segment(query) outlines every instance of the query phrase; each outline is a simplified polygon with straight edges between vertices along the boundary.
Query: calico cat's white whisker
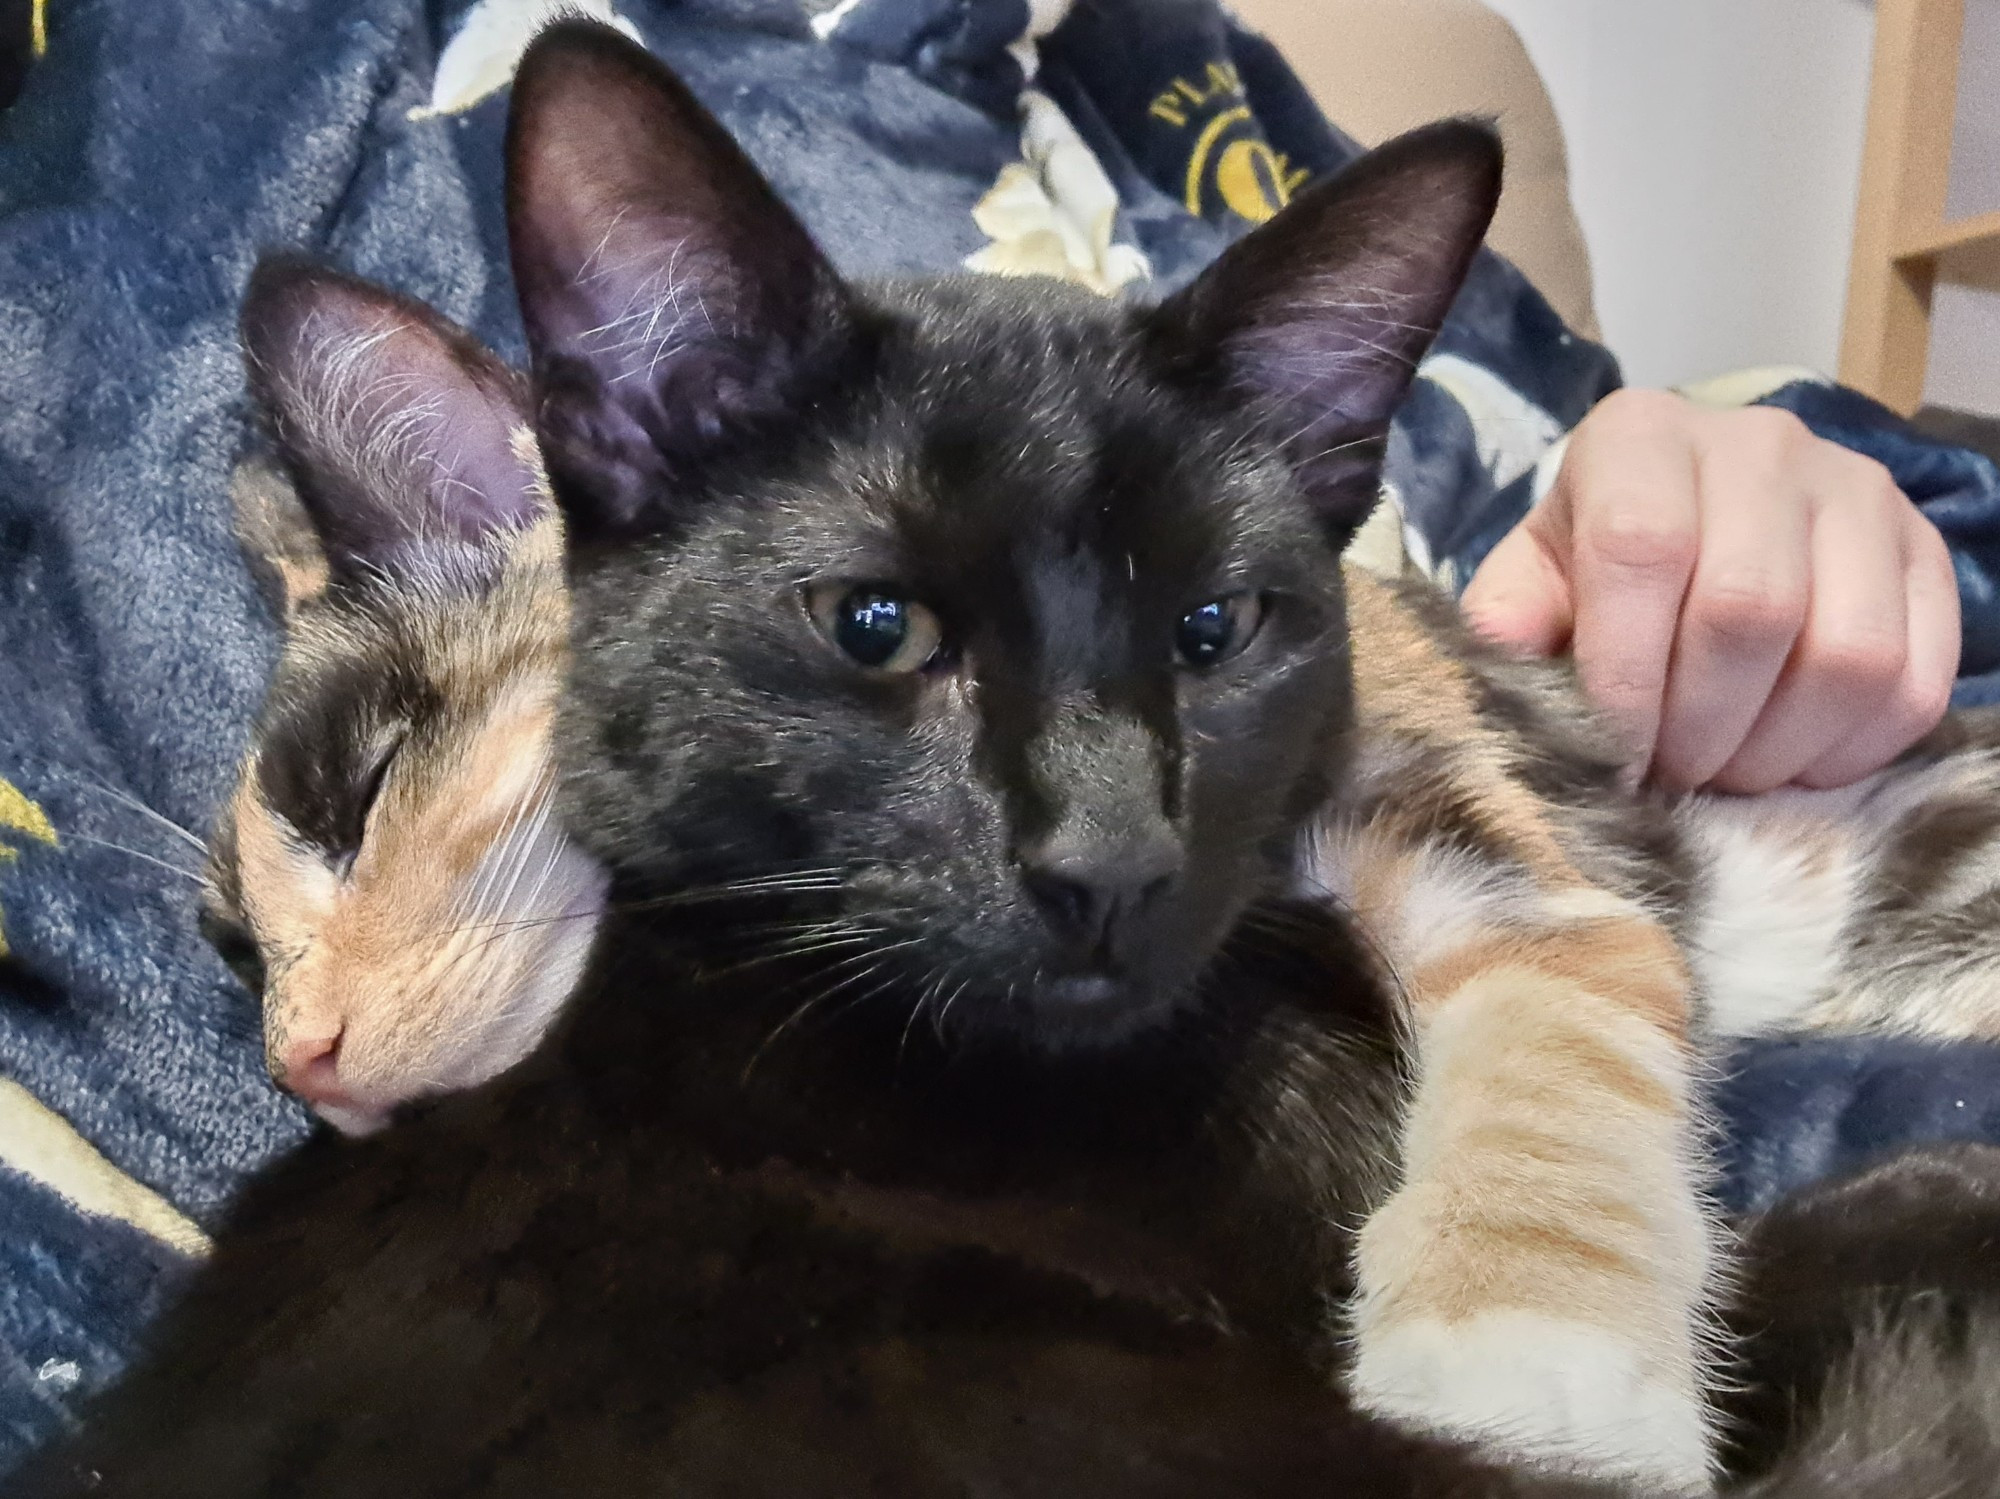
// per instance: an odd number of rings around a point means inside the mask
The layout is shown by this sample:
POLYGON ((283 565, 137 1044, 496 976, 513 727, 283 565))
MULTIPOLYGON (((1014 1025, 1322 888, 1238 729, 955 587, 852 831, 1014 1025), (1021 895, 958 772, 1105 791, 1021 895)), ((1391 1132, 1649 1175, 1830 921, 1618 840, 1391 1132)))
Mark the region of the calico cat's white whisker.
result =
POLYGON ((539 798, 533 818, 524 829, 519 829, 510 835, 514 848, 504 884, 498 884, 492 896, 493 907, 499 910, 517 909, 516 900, 522 880, 530 864, 542 849, 540 839, 550 820, 553 810, 553 799, 546 796, 539 798))
POLYGON ((201 837, 138 798, 80 771, 65 772, 72 783, 81 789, 99 794, 143 816, 166 832, 189 845, 206 858, 207 845, 201 837))
MULTIPOLYGON (((495 892, 512 881, 517 873, 520 861, 527 856, 528 840, 516 837, 529 811, 530 798, 516 799, 509 809, 507 818, 481 860, 471 902, 471 915, 482 916, 496 914, 500 904, 493 900, 495 892)), ((549 803, 548 798, 539 798, 536 807, 538 813, 546 809, 549 803)))
POLYGON ((103 848, 156 867, 199 886, 206 884, 204 877, 198 872, 153 855, 110 840, 86 834, 71 829, 65 831, 65 837, 71 841, 103 848))
MULTIPOLYGON (((603 909, 625 914, 731 900, 748 895, 825 892, 840 889, 844 882, 837 873, 813 873, 807 876, 788 875, 689 888, 661 895, 608 903, 603 909)), ((515 931, 555 922, 596 919, 600 913, 596 908, 586 911, 526 917, 483 916, 433 929, 434 935, 447 937, 470 931, 515 931)))
POLYGON ((542 927, 580 921, 598 920, 602 912, 594 908, 543 915, 492 919, 430 928, 427 935, 440 939, 475 933, 503 936, 542 927))

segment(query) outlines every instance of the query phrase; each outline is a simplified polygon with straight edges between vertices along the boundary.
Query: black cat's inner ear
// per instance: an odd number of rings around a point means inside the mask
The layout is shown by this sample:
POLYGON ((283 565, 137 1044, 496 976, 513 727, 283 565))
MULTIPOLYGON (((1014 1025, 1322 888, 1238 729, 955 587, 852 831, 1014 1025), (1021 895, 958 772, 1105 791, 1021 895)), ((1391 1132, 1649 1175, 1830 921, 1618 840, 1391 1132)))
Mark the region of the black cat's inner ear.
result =
POLYGON ((252 277, 240 320, 252 390, 267 416, 280 454, 335 579, 368 572, 401 580, 478 586, 490 581, 511 537, 550 511, 535 449, 523 382, 469 335, 422 304, 357 279, 285 257, 261 261, 252 277))
POLYGON ((1388 425, 1463 282, 1498 202, 1502 162, 1499 138, 1487 125, 1448 120, 1398 137, 1303 193, 1274 218, 1237 242, 1193 283, 1148 315, 1155 341, 1180 377, 1218 390, 1262 412, 1287 449, 1304 488, 1335 538, 1352 534, 1374 504, 1388 425))
POLYGON ((558 498, 579 534, 632 532, 670 525, 704 462, 779 426, 828 379, 853 340, 849 293, 806 232, 722 127, 672 73, 616 30, 574 19, 551 26, 529 47, 513 84, 507 163, 511 255, 535 378, 537 425, 558 498))

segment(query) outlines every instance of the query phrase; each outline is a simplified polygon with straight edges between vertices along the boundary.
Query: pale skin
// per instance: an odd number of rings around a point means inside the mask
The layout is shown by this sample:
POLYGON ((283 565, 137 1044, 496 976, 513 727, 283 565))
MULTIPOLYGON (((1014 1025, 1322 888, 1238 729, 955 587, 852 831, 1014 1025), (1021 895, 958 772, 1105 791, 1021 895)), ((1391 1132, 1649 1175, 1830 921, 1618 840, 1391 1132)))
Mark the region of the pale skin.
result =
POLYGON ((1958 595, 1943 539, 1876 461, 1814 436, 1798 418, 1777 409, 1703 410, 1666 391, 1626 390, 1607 398, 1577 426, 1548 496, 1490 554, 1463 593, 1464 608, 1484 634, 1532 654, 1572 653, 1584 687, 1611 718, 1654 783, 1752 794, 1785 785, 1839 787, 1880 768, 1936 725, 1946 710, 1961 645, 1958 595))

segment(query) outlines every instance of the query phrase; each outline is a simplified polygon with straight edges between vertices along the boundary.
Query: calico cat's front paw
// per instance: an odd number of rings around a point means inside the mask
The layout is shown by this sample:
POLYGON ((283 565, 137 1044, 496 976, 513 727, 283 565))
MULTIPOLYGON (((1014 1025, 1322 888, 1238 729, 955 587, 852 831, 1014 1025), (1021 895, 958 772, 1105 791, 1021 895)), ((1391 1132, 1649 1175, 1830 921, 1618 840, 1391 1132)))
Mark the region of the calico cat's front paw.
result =
POLYGON ((1409 1320, 1365 1339, 1349 1379, 1361 1406, 1405 1425, 1469 1440, 1483 1450, 1594 1476, 1639 1479, 1677 1493, 1706 1493, 1710 1485, 1709 1440, 1702 1401, 1691 1386, 1680 1387, 1649 1368, 1639 1349, 1603 1330, 1527 1311, 1495 1310, 1455 1324, 1439 1320, 1409 1320))
POLYGON ((1522 1197, 1432 1181, 1406 1185, 1369 1219, 1358 1244, 1359 1297, 1354 1307, 1355 1356, 1348 1382, 1359 1405, 1401 1423, 1470 1440, 1481 1449, 1592 1477, 1637 1480, 1670 1493, 1707 1493, 1712 1472, 1708 1409, 1701 1390, 1699 1220, 1686 1224, 1679 1254, 1647 1253, 1641 1214, 1604 1214, 1591 1231, 1527 1204, 1561 1200, 1547 1187, 1522 1197))

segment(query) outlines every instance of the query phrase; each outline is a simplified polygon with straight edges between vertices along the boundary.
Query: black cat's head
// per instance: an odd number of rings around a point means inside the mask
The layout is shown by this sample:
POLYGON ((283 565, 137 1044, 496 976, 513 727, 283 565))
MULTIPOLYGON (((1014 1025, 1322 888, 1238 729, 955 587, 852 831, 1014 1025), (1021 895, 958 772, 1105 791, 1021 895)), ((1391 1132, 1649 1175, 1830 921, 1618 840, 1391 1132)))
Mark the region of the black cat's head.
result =
POLYGON ((1484 127, 1447 123, 1402 138, 1309 192, 1164 305, 1138 309, 1052 282, 963 278, 862 287, 845 284, 727 135, 669 72, 613 31, 569 22, 542 34, 516 78, 509 148, 509 216, 546 458, 571 530, 578 654, 561 732, 571 829, 609 864, 627 897, 730 888, 784 898, 780 939, 825 956, 829 982, 858 995, 886 985, 952 1029, 1000 1029, 1057 1046, 1113 1042, 1173 1012, 1250 904, 1283 877, 1299 825, 1326 796, 1350 715, 1339 549, 1374 504, 1387 423, 1462 280, 1498 193, 1499 144, 1484 127))

